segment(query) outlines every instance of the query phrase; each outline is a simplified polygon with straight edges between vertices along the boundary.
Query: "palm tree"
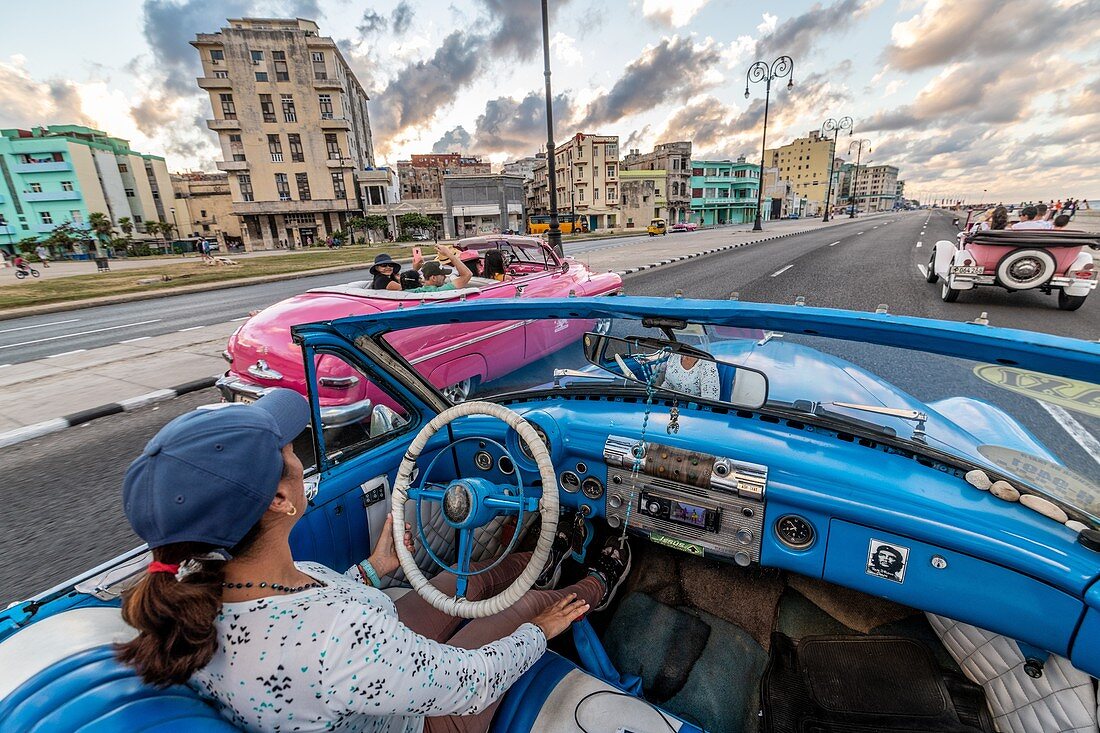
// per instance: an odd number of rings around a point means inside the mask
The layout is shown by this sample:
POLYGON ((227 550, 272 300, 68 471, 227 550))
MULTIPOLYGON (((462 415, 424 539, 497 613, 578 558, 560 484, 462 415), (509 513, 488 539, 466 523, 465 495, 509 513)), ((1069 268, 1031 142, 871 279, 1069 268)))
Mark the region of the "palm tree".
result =
POLYGON ((110 242, 114 226, 107 214, 100 212, 94 212, 89 215, 88 222, 90 233, 93 235, 97 257, 106 257, 104 246, 104 242, 110 242))
POLYGON ((121 217, 118 221, 118 225, 122 232, 126 235, 127 239, 130 239, 134 228, 134 223, 130 217, 121 217))

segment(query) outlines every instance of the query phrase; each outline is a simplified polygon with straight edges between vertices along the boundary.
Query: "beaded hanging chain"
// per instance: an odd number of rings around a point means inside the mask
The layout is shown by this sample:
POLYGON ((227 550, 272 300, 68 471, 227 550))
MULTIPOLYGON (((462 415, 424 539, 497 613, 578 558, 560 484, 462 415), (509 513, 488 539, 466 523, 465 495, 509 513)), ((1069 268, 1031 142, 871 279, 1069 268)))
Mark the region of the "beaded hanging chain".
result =
MULTIPOLYGON (((625 543, 627 531, 636 497, 636 484, 638 475, 640 471, 642 462, 645 457, 645 438, 656 391, 654 384, 659 371, 655 368, 650 370, 649 376, 646 382, 646 398, 640 436, 638 444, 632 449, 633 461, 631 472, 630 498, 625 515, 620 538, 620 544, 625 543)), ((660 356, 667 358, 671 351, 667 347, 660 352, 660 356)))

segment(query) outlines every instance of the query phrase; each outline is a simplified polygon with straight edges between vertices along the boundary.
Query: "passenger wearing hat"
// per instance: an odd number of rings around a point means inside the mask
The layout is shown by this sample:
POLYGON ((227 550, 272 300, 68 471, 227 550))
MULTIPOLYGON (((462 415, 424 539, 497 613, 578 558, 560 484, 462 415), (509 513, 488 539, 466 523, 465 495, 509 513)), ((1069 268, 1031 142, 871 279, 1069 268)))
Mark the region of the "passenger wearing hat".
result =
POLYGON ((398 274, 401 268, 400 264, 393 260, 388 253, 380 253, 375 258, 370 271, 373 277, 371 289, 386 290, 401 290, 398 274))
MULTIPOLYGON (((146 683, 162 687, 186 683, 215 702, 222 715, 243 730, 356 731, 388 732, 485 731, 498 699, 545 651, 547 640, 559 634, 622 581, 613 575, 591 576, 573 586, 577 591, 532 591, 506 612, 468 624, 456 634, 460 622, 434 609, 416 593, 406 595, 396 604, 378 588, 378 577, 399 569, 390 518, 372 555, 343 574, 319 564, 293 561, 288 536, 313 497, 303 484, 303 467, 290 445, 310 421, 307 401, 291 390, 276 388, 251 405, 229 404, 187 413, 164 426, 127 470, 123 488, 124 510, 135 532, 146 541, 154 556, 146 574, 123 594, 122 617, 139 635, 116 648, 119 660, 136 669, 146 683)), ((500 593, 526 565, 530 555, 513 555, 471 581, 466 596, 474 598, 500 593)), ((453 596, 456 577, 445 572, 432 583, 453 596)), ((406 525, 404 544, 412 551, 411 533, 406 525)))
POLYGON ((465 287, 469 282, 472 276, 472 272, 460 258, 458 251, 445 245, 436 245, 436 249, 439 254, 446 258, 458 273, 453 281, 448 282, 447 277, 453 270, 443 267, 439 262, 431 261, 426 263, 420 268, 425 285, 407 292, 432 292, 456 289, 465 287))

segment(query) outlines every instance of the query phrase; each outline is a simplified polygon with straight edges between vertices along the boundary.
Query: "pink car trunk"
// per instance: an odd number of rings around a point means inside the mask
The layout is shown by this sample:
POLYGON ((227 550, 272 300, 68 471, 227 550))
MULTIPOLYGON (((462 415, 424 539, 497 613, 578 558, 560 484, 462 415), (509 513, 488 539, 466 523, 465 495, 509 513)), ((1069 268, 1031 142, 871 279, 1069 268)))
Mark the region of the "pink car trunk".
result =
MULTIPOLYGON (((987 273, 991 273, 1006 254, 1027 245, 1014 245, 1010 246, 982 244, 971 242, 966 246, 965 251, 971 254, 976 264, 983 266, 987 273)), ((1056 267, 1055 274, 1064 274, 1068 269, 1080 251, 1080 246, 1071 247, 1043 247, 1055 260, 1056 267)))

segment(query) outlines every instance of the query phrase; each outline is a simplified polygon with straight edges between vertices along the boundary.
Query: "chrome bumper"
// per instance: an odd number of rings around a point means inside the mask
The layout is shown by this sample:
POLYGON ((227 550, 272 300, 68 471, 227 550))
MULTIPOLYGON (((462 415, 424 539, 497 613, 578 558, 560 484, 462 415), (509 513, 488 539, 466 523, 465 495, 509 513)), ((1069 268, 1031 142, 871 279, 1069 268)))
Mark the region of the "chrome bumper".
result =
MULTIPOLYGON (((325 429, 333 429, 361 423, 370 419, 373 406, 369 398, 357 402, 321 408, 321 422, 325 429)), ((260 386, 228 373, 217 380, 216 386, 225 401, 229 402, 252 401, 259 399, 274 388, 260 386)))
MULTIPOLYGON (((1073 286, 1077 287, 1086 286, 1091 290, 1097 288, 1097 280, 1094 278, 1086 280, 1061 276, 1055 276, 1045 283, 1028 289, 1038 289, 1044 285, 1054 288, 1063 288, 1073 286)), ((997 285, 996 277, 991 275, 967 275, 951 274, 950 278, 952 283, 967 283, 975 285, 997 285)))

